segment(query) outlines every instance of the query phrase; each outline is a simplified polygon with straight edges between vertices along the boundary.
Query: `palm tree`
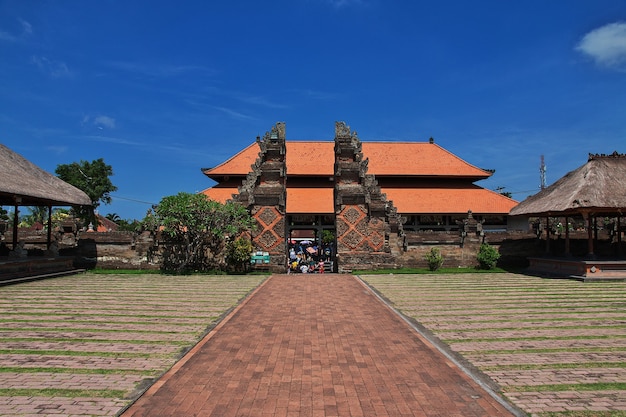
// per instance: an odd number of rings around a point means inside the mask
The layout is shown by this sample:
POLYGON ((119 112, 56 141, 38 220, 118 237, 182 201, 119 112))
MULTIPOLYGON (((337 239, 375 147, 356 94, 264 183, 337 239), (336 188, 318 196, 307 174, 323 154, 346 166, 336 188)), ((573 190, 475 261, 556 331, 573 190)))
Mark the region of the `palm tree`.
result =
POLYGON ((120 216, 116 213, 110 213, 106 215, 105 218, 112 221, 117 224, 122 220, 120 216))
POLYGON ((20 225, 23 226, 29 227, 37 223, 45 226, 47 222, 48 216, 48 207, 42 206, 28 206, 27 209, 29 210, 30 214, 23 216, 20 220, 20 225))

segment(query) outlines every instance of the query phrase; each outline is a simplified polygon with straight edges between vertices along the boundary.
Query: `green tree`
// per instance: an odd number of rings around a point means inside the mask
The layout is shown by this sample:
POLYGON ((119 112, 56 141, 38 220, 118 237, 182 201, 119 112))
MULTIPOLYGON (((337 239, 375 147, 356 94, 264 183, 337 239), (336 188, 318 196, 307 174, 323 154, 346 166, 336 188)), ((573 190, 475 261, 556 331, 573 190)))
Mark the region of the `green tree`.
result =
POLYGON ((245 272, 249 269, 251 257, 251 254, 254 248, 250 239, 248 236, 240 236, 235 239, 229 239, 226 245, 225 253, 226 255, 226 262, 229 267, 236 272, 245 272))
POLYGON ((135 219, 121 219, 115 223, 118 224, 118 230, 121 231, 126 231, 137 232, 141 231, 142 226, 140 221, 139 221, 135 219))
POLYGON ((63 164, 58 165, 55 172, 59 178, 85 192, 89 197, 92 203, 92 207, 88 208, 81 207, 75 209, 76 215, 86 223, 92 222, 95 227, 98 223, 94 212, 101 203, 110 204, 111 200, 110 193, 116 191, 117 187, 113 185, 110 178, 113 174, 112 166, 106 164, 102 158, 90 162, 81 160, 79 163, 63 164))
POLYGON ((0 206, 0 220, 7 221, 9 220, 9 216, 8 212, 4 207, 0 206))
POLYGON ((122 220, 120 216, 116 213, 110 213, 106 215, 105 218, 112 221, 117 224, 118 222, 122 220))
POLYGON ((27 208, 30 213, 26 215, 20 217, 20 227, 29 227, 33 225, 38 222, 43 226, 47 226, 48 212, 48 207, 42 206, 28 206, 27 208))
POLYGON ((253 220, 246 209, 241 204, 230 202, 224 204, 208 199, 205 195, 182 192, 176 195, 163 198, 158 205, 152 208, 142 222, 146 229, 157 232, 164 245, 162 254, 163 258, 162 270, 181 273, 225 268, 225 256, 224 252, 226 239, 238 237, 242 232, 250 230, 253 224, 253 220))

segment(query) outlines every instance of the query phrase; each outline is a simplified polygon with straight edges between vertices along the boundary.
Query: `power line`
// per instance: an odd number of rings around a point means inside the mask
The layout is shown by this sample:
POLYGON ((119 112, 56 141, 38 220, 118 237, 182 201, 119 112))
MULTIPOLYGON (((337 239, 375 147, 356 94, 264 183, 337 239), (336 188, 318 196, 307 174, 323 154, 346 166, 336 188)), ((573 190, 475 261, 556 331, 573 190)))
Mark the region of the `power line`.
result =
POLYGON ((114 199, 124 200, 134 202, 145 204, 152 206, 156 204, 155 203, 129 198, 115 195, 111 195, 111 198, 114 199))

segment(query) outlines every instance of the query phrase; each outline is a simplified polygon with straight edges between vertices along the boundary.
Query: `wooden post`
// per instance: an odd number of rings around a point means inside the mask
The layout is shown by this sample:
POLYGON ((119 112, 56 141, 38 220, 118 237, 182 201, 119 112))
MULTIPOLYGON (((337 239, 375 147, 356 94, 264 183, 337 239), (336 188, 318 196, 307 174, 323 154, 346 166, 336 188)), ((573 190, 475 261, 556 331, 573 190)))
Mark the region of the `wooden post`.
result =
POLYGON ((47 249, 50 249, 51 244, 52 228, 52 207, 50 204, 48 207, 48 211, 47 232, 47 249))
POLYGON ((550 254, 550 220, 548 215, 546 218, 546 254, 550 254))
POLYGON ((17 196, 14 208, 14 216, 13 229, 12 250, 14 250, 17 248, 18 240, 18 233, 19 215, 18 200, 17 202, 18 197, 17 196))
POLYGON ((617 250, 618 250, 617 254, 620 255, 621 255, 621 246, 622 238, 621 240, 622 235, 621 228, 621 219, 620 215, 618 215, 617 220, 617 231, 616 229, 617 237, 617 250))
POLYGON ((593 221, 594 217, 591 213, 587 213, 587 218, 588 240, 588 254, 587 256, 592 258, 595 256, 594 251, 593 227, 593 221))
POLYGON ((567 257, 571 256, 570 249, 570 240, 569 229, 568 218, 569 217, 565 216, 565 256, 567 257))

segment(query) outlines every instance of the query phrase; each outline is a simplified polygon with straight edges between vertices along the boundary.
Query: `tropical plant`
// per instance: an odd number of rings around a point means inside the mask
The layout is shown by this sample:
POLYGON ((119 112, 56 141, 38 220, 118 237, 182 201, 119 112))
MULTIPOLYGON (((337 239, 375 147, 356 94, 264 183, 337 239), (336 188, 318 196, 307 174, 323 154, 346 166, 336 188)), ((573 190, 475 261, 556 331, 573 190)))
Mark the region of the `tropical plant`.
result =
POLYGON ((8 211, 4 209, 5 208, 0 206, 0 220, 8 221, 9 220, 9 216, 8 211))
POLYGON ((443 264, 444 260, 443 256, 438 248, 433 248, 425 255, 425 259, 428 264, 429 270, 434 271, 440 268, 443 264))
POLYGON ((482 243, 480 247, 477 255, 477 259, 480 269, 485 269, 487 270, 495 268, 496 264, 500 257, 500 253, 493 247, 487 243, 482 243))
POLYGON ((119 222, 122 220, 120 216, 116 213, 109 213, 105 215, 105 218, 112 221, 117 224, 119 222))
POLYGON ((253 250, 253 246, 249 237, 241 235, 233 240, 230 238, 226 244, 226 262, 229 267, 236 272, 246 272, 248 269, 250 264, 251 254, 253 250))
POLYGON ((253 224, 253 220, 246 208, 237 203, 231 202, 224 204, 211 200, 203 194, 193 194, 182 192, 176 195, 163 198, 158 205, 152 208, 142 222, 144 228, 155 232, 163 244, 161 270, 181 273, 221 269, 225 268, 225 257, 224 252, 226 239, 238 236, 243 232, 250 230, 253 224))
POLYGON ((333 232, 329 230, 323 230, 322 233, 322 243, 326 245, 328 245, 334 243, 335 239, 335 236, 333 232))
POLYGON ((44 226, 47 224, 48 214, 48 207, 42 206, 27 206, 29 213, 20 217, 20 227, 30 227, 37 223, 39 223, 44 226))

